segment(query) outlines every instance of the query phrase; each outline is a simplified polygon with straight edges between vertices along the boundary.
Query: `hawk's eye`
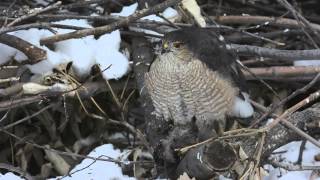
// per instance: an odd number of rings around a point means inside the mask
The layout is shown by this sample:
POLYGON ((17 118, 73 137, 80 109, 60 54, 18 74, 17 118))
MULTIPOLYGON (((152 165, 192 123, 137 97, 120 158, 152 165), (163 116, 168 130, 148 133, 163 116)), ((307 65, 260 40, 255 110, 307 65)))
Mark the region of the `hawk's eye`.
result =
POLYGON ((182 42, 174 42, 173 45, 175 48, 180 48, 182 44, 182 42))

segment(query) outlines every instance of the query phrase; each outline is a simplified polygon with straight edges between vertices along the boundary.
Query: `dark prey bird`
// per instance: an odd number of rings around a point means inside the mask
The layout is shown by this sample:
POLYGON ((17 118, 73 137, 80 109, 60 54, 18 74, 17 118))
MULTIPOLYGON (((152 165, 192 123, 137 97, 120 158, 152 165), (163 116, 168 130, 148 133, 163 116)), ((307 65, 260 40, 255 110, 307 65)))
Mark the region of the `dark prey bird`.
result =
POLYGON ((162 45, 162 52, 151 65, 149 72, 145 76, 145 81, 147 89, 151 97, 155 110, 156 115, 162 117, 167 120, 172 120, 175 126, 185 126, 194 123, 198 129, 200 138, 203 139, 219 134, 224 131, 228 115, 243 118, 252 117, 253 109, 248 101, 248 96, 243 76, 236 62, 236 58, 235 54, 231 52, 221 36, 219 36, 209 29, 192 27, 193 28, 185 28, 165 34, 162 45))

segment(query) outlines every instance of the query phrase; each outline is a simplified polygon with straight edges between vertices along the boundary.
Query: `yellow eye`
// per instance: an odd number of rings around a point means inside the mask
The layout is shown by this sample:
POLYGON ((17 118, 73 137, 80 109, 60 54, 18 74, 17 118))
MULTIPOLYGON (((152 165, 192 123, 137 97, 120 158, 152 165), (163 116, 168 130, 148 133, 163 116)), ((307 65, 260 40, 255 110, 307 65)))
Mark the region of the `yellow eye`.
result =
POLYGON ((182 42, 174 42, 173 45, 175 48, 180 48, 180 47, 182 44, 182 42))

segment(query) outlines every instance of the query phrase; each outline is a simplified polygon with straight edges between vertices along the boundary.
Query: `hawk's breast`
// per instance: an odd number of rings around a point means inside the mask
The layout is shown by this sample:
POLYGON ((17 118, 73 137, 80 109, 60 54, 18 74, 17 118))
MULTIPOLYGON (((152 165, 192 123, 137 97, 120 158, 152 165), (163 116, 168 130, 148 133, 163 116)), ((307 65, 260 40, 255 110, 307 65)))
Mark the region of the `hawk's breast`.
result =
POLYGON ((233 87, 232 83, 225 79, 217 72, 210 69, 202 62, 196 59, 192 59, 189 61, 185 61, 174 58, 174 55, 167 53, 156 59, 152 64, 149 71, 145 77, 145 83, 154 105, 157 116, 162 116, 166 119, 172 119, 175 125, 189 123, 193 117, 205 124, 210 123, 215 120, 224 120, 226 115, 231 111, 234 100, 238 92, 237 88, 233 87))

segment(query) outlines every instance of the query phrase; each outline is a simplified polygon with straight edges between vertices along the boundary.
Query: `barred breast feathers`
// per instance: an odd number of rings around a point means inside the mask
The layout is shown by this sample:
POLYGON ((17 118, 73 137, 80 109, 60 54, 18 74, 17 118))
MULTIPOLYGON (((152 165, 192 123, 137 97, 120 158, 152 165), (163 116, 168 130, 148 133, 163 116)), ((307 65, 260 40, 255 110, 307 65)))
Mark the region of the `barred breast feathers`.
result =
POLYGON ((167 53, 162 55, 153 62, 148 73, 145 75, 146 85, 154 105, 156 114, 162 116, 166 119, 173 119, 175 124, 184 124, 190 122, 193 117, 205 121, 210 119, 213 120, 225 119, 226 114, 230 111, 234 102, 236 95, 238 92, 238 88, 233 87, 232 83, 226 79, 225 79, 217 72, 207 68, 206 64, 197 59, 179 60, 171 53, 167 53))

